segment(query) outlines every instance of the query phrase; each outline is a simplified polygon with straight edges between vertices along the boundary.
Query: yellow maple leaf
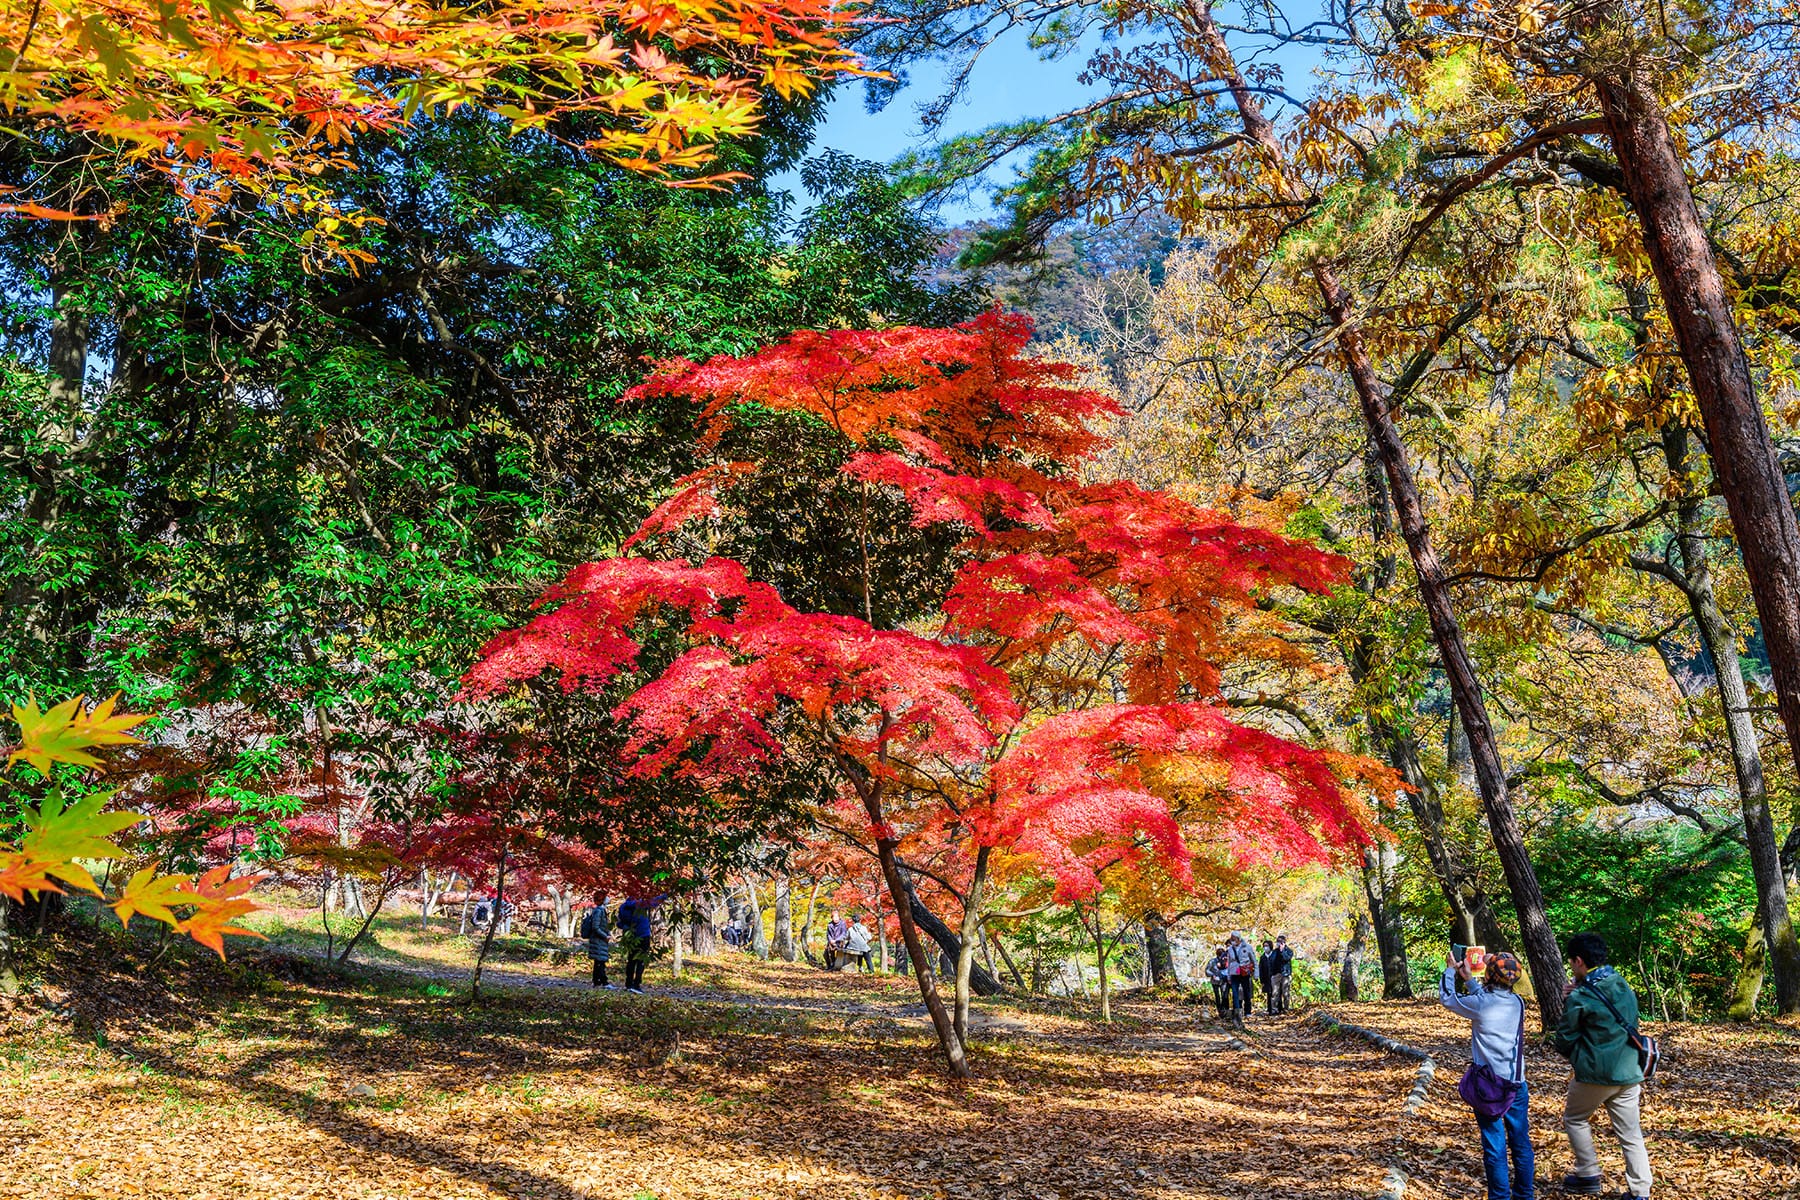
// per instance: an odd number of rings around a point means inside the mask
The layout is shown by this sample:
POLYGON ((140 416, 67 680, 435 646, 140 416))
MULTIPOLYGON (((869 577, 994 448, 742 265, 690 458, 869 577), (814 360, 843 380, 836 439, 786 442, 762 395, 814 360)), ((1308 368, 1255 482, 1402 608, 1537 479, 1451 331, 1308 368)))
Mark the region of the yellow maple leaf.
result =
POLYGON ((119 697, 117 693, 88 710, 82 708, 85 697, 79 695, 43 711, 32 696, 25 705, 13 705, 12 716, 21 729, 21 744, 7 756, 7 769, 21 757, 46 777, 50 776, 53 763, 60 762, 84 766, 99 766, 101 761, 85 751, 96 746, 134 743, 141 740, 125 732, 148 719, 146 715, 112 712, 119 697))
POLYGON ((157 876, 157 864, 153 863, 134 874, 124 887, 118 900, 111 905, 123 926, 127 927, 132 916, 138 913, 176 927, 182 923, 169 906, 192 903, 191 876, 179 874, 157 876))

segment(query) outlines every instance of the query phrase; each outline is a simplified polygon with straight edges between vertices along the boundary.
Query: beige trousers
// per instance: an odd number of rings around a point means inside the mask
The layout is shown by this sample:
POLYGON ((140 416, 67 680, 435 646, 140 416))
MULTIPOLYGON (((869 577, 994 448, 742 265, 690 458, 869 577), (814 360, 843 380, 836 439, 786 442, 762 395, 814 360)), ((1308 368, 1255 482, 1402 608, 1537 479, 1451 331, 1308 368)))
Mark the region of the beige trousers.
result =
POLYGON ((1633 1197, 1647 1197, 1651 1195, 1652 1174, 1640 1123, 1640 1085, 1609 1085, 1589 1084, 1571 1080, 1568 1086, 1563 1123, 1575 1160, 1575 1174, 1585 1177, 1598 1177, 1602 1174, 1595 1148, 1590 1119, 1595 1110, 1604 1105, 1609 1115, 1613 1132, 1624 1153, 1627 1180, 1633 1197))

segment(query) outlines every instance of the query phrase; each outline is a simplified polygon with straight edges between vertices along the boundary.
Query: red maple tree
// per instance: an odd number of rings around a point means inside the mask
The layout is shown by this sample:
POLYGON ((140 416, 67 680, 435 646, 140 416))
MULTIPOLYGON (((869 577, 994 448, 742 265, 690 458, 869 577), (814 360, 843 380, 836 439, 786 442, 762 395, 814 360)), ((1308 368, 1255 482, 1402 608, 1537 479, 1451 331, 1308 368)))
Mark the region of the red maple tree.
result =
POLYGON ((994 851, 1035 865, 1064 902, 1094 896, 1105 872, 1142 860, 1177 880, 1189 879, 1194 846, 1218 847, 1237 861, 1320 861, 1371 836, 1368 796, 1395 785, 1384 767, 1234 723, 1221 703, 1227 669, 1300 656, 1256 612, 1258 598, 1279 587, 1323 593, 1347 575, 1347 563, 1314 547, 1125 482, 1084 482, 1116 404, 1075 384, 1077 368, 1028 356, 1029 320, 995 311, 955 328, 801 333, 755 356, 668 364, 635 394, 687 396, 701 402, 699 445, 721 461, 683 480, 627 546, 682 544, 701 522, 727 527, 755 509, 767 473, 796 471, 792 457, 730 458, 772 422, 793 421, 832 449, 816 487, 861 497, 837 535, 861 564, 861 613, 802 611, 734 560, 618 557, 578 567, 539 601, 540 615, 493 640, 465 680, 473 693, 493 693, 552 672, 567 690, 634 684, 612 715, 631 731, 624 752, 633 772, 720 788, 798 749, 829 765, 855 823, 836 813, 838 826, 877 855, 901 933, 953 1073, 964 1075, 969 962, 994 851), (941 1003, 908 905, 901 839, 922 831, 962 848, 956 886, 965 910, 954 1016, 941 1003), (909 537, 951 539, 955 569, 933 607, 886 628, 875 622, 873 562, 899 545, 870 521, 870 501, 898 496, 910 510, 909 537), (659 670, 641 664, 650 637, 679 649, 659 670))

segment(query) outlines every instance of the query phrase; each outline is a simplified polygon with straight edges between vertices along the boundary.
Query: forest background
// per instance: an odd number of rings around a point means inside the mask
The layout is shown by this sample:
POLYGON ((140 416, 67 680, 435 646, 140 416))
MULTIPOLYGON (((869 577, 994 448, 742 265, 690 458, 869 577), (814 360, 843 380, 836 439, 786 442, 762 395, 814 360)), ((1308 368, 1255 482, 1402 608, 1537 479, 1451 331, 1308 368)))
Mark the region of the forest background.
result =
MULTIPOLYGON (((1536 928, 1602 931, 1647 1003, 1671 1018, 1800 1010, 1800 970, 1785 893, 1800 883, 1800 839, 1779 644, 1764 636, 1745 537, 1686 337, 1606 89, 1622 78, 1671 139, 1729 315, 1781 480, 1793 466, 1791 73, 1784 11, 1692 10, 1676 26, 1620 5, 1600 28, 1576 11, 1445 6, 1214 15, 1206 6, 1006 10, 1045 53, 1084 61, 1082 104, 941 138, 890 166, 809 150, 830 90, 771 91, 757 136, 723 139, 711 166, 675 157, 659 173, 723 172, 713 187, 670 187, 628 147, 517 119, 474 103, 356 132, 292 187, 234 189, 231 164, 201 156, 200 183, 51 112, 0 163, 20 206, 0 245, 7 309, 0 408, 0 693, 11 702, 122 692, 121 707, 154 716, 110 771, 147 822, 126 856, 192 874, 225 863, 275 874, 356 916, 403 887, 434 894, 504 885, 557 898, 563 923, 595 886, 670 889, 697 938, 746 871, 778 914, 817 881, 838 904, 877 907, 878 817, 850 823, 827 770, 798 754, 730 790, 623 772, 608 706, 543 687, 472 696, 464 680, 494 636, 532 620, 533 601, 582 563, 628 554, 635 530, 680 537, 683 558, 742 558, 793 603, 913 629, 986 513, 926 521, 903 480, 878 495, 874 608, 866 479, 860 530, 832 481, 857 448, 804 421, 734 418, 761 459, 806 465, 755 496, 647 528, 719 449, 693 433, 706 398, 640 386, 667 360, 755 356, 798 330, 949 329, 999 304, 1037 318, 1032 354, 1071 363, 1120 410, 1093 415, 1111 444, 1066 459, 1069 479, 1123 481, 1348 562, 1335 591, 1295 586, 1298 569, 1218 600, 1213 691, 1182 685, 1255 736, 1389 767, 1405 788, 1344 775, 1375 836, 1315 839, 1325 858, 1244 853, 1245 825, 1193 795, 1237 795, 1234 783, 1149 785, 1178 823, 1181 854, 1138 856, 1153 824, 1127 809, 981 867, 997 843, 976 818, 910 809, 896 831, 916 915, 953 959, 964 1010, 977 947, 1016 945, 1167 979, 1166 937, 1203 921, 1314 922, 1362 985, 1410 995, 1456 941, 1531 948, 1536 928), (943 202, 999 177, 998 219, 943 228, 943 202), (1078 855, 1094 878, 1071 889, 1054 854, 1078 855), (809 208, 771 188, 798 171, 809 208), (1409 459, 1413 510, 1391 472, 1409 459)), ((853 43, 894 81, 920 63, 942 63, 921 120, 938 132, 996 13, 973 3, 889 9, 853 43)), ((24 838, 44 781, 21 768, 2 781, 6 817, 24 838)))

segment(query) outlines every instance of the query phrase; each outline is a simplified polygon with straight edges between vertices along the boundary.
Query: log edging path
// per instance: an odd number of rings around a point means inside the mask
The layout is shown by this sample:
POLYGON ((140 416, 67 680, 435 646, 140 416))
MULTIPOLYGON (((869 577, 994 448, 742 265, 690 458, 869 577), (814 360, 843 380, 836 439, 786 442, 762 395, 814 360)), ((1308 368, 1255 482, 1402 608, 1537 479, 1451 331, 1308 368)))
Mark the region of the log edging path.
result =
POLYGON ((1329 1031, 1357 1037, 1385 1052, 1416 1060, 1419 1064, 1412 1087, 1402 1103, 1396 1124, 1394 1148, 1389 1160, 1383 1189, 1378 1196, 1378 1200, 1404 1200, 1409 1177, 1402 1156, 1403 1130, 1406 1118, 1416 1114, 1425 1101, 1436 1072, 1436 1062, 1427 1051, 1395 1040, 1374 1030, 1341 1021, 1325 1009, 1315 1009, 1308 1015, 1329 1031))

